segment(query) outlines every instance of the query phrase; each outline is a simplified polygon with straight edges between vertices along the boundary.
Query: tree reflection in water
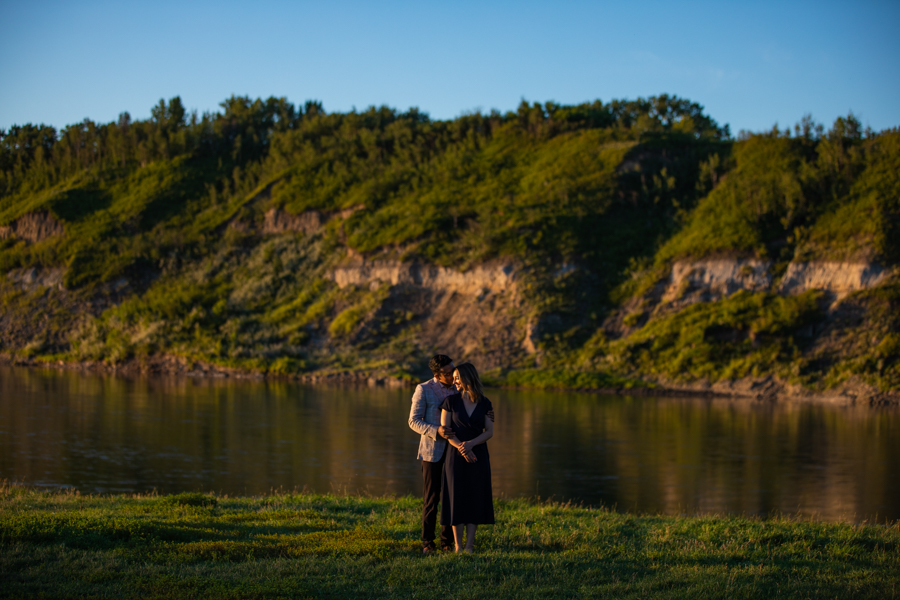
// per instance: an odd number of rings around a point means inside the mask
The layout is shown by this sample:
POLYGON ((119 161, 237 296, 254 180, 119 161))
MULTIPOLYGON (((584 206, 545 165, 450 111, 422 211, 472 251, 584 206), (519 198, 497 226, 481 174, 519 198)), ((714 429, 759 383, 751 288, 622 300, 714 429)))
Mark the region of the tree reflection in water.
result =
MULTIPOLYGON (((421 486, 416 454, 417 436, 406 426, 411 390, 308 387, 288 382, 175 378, 127 379, 60 371, 2 367, 0 371, 0 477, 37 486, 74 486, 85 492, 213 490, 225 494, 261 494, 277 488, 324 492, 416 494, 421 486)), ((571 393, 488 390, 498 417, 491 449, 495 495, 548 497, 639 512, 690 513, 799 514, 829 520, 895 520, 900 518, 900 485, 893 476, 900 466, 900 410, 806 404, 772 404, 745 400, 648 398, 571 393)))

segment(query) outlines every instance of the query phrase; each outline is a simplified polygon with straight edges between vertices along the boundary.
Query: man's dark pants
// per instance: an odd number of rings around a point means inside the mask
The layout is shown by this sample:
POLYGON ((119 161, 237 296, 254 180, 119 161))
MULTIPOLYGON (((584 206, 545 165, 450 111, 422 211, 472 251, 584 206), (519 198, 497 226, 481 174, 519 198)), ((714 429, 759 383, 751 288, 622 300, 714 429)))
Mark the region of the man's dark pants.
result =
MULTIPOLYGON (((438 505, 441 497, 442 473, 447 450, 446 448, 439 461, 435 462, 422 461, 422 469, 424 485, 423 494, 424 499, 423 514, 422 537, 423 546, 434 549, 435 530, 438 516, 438 505)), ((448 526, 441 526, 441 548, 453 548, 454 545, 452 527, 448 526)))

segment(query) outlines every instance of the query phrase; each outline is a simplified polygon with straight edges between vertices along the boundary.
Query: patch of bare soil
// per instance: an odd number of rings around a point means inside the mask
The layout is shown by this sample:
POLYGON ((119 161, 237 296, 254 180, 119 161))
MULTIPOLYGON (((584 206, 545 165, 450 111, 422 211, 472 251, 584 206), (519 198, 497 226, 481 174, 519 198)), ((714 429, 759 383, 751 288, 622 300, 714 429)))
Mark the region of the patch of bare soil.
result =
POLYGON ((527 333, 524 311, 517 289, 517 269, 512 265, 498 263, 483 265, 463 272, 441 267, 393 261, 365 261, 358 257, 333 271, 331 277, 340 287, 353 286, 362 287, 389 286, 388 298, 362 324, 351 341, 360 347, 374 349, 380 346, 390 355, 390 346, 403 339, 423 356, 438 353, 448 354, 458 362, 468 360, 482 370, 510 367, 521 362, 528 354, 522 345, 527 333))
POLYGON ((508 294, 467 294, 452 290, 441 290, 406 284, 391 286, 389 297, 360 327, 351 341, 356 346, 390 354, 390 346, 403 339, 414 346, 417 353, 424 357, 437 353, 447 354, 457 362, 470 361, 481 370, 510 367, 526 355, 521 346, 524 333, 517 305, 508 294))
POLYGON ((459 361, 468 360, 483 370, 508 367, 516 362, 524 352, 521 347, 523 334, 515 306, 510 306, 506 298, 499 296, 482 297, 451 292, 433 294, 434 307, 422 322, 420 337, 424 344, 453 357, 459 361))
POLYGON ((41 269, 28 268, 13 270, 4 277, 0 276, 0 295, 3 299, 3 309, 0 313, 0 351, 25 351, 45 354, 63 352, 69 350, 69 337, 80 321, 89 316, 97 317, 109 307, 119 303, 130 290, 125 280, 104 286, 89 294, 82 291, 69 291, 62 284, 64 270, 59 268, 41 269))
POLYGON ((307 211, 299 215, 295 215, 273 208, 265 213, 262 231, 265 234, 276 234, 290 232, 302 232, 310 235, 318 232, 328 219, 328 217, 320 212, 315 210, 307 211))
POLYGON ((0 226, 0 239, 16 238, 26 240, 32 243, 36 243, 54 236, 64 235, 65 231, 64 226, 50 214, 46 212, 37 212, 24 215, 8 226, 0 226))

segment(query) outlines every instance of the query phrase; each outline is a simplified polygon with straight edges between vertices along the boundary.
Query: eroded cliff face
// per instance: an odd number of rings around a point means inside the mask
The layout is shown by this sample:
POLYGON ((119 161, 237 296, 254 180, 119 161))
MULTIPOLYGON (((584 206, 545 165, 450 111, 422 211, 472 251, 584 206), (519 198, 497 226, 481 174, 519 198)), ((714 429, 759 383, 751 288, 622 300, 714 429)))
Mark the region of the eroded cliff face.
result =
POLYGON ((273 208, 265 213, 262 231, 266 234, 275 234, 287 232, 302 232, 308 234, 313 234, 317 232, 327 220, 327 217, 318 211, 308 211, 299 215, 295 215, 273 208))
POLYGON ((386 284, 389 288, 388 298, 378 310, 384 312, 407 311, 415 315, 417 329, 416 336, 419 346, 430 351, 448 354, 458 361, 471 360, 482 369, 508 367, 527 354, 522 345, 528 331, 522 315, 524 311, 518 288, 519 269, 510 263, 488 263, 463 272, 443 267, 394 261, 368 261, 356 259, 333 270, 329 275, 340 288, 351 286, 374 289, 386 284))
POLYGON ((59 290, 64 290, 63 282, 65 274, 65 270, 61 268, 40 269, 32 268, 26 268, 22 269, 14 269, 8 272, 6 276, 8 281, 23 291, 33 291, 41 287, 51 288, 55 288, 59 290))
MULTIPOLYGON (((534 324, 543 317, 532 313, 520 292, 523 271, 512 263, 496 262, 480 265, 464 272, 439 266, 390 260, 370 261, 357 256, 332 270, 328 275, 341 289, 350 286, 373 290, 387 284, 389 290, 388 297, 379 311, 408 311, 415 315, 419 328, 417 335, 421 347, 446 353, 460 360, 470 359, 487 368, 521 365, 539 355, 540 328, 534 324)), ((606 324, 613 335, 625 334, 654 315, 680 309, 699 302, 714 302, 740 291, 797 294, 813 289, 825 291, 832 307, 836 307, 848 294, 880 285, 889 277, 890 271, 874 263, 846 263, 824 262, 792 263, 780 279, 772 274, 772 262, 743 258, 717 258, 697 261, 679 261, 674 264, 668 278, 662 281, 644 299, 635 299, 606 324), (628 313, 645 315, 641 320, 625 320, 628 313)))
POLYGON ((882 398, 880 394, 896 381, 891 365, 895 364, 896 348, 896 292, 889 286, 898 281, 900 270, 871 262, 797 261, 777 270, 771 262, 745 258, 713 258, 703 260, 674 262, 669 273, 648 290, 632 297, 604 321, 604 332, 614 343, 608 364, 628 369, 634 355, 636 376, 650 379, 665 387, 764 398, 788 396, 796 399, 816 397, 821 401, 845 403, 882 398), (754 313, 751 306, 811 306, 808 302, 779 301, 773 298, 747 298, 726 303, 724 299, 741 292, 796 296, 814 289, 822 292, 803 318, 781 315, 784 328, 757 331, 751 323, 763 313, 754 313), (763 358, 750 371, 739 365, 742 360, 754 361, 753 352, 768 345, 779 359, 763 358), (638 356, 628 344, 641 344, 650 339, 654 345, 654 352, 638 356), (686 375, 690 361, 709 369, 710 376, 686 375), (693 328, 676 341, 665 339, 670 327, 693 328), (737 375, 729 375, 727 370, 715 370, 715 365, 729 364, 728 355, 736 357, 737 375), (694 343, 691 334, 702 334, 702 342, 694 343), (884 288, 877 293, 859 293, 877 288, 884 288), (778 350, 780 342, 791 350, 778 350))
POLYGON ((92 293, 87 294, 79 290, 71 291, 65 285, 66 269, 60 267, 42 268, 27 267, 14 269, 0 275, 0 291, 6 294, 5 304, 0 313, 0 354, 20 348, 30 351, 63 352, 69 349, 70 337, 86 318, 98 317, 107 309, 120 303, 134 292, 127 279, 123 278, 97 286, 92 293))
POLYGON ((674 263, 669 279, 661 298, 662 302, 686 305, 702 301, 712 301, 729 296, 740 290, 755 291, 763 291, 769 289, 772 284, 773 278, 770 272, 771 263, 754 259, 709 259, 694 262, 678 261, 674 263))
MULTIPOLYGON (((331 213, 324 213, 317 210, 309 210, 297 215, 275 208, 271 208, 265 213, 263 223, 260 232, 264 234, 278 234, 291 232, 312 235, 317 233, 330 221, 336 219, 345 220, 362 207, 358 206, 331 213)), ((235 226, 251 229, 247 224, 239 225, 235 226)))
POLYGON ((719 301, 740 291, 777 293, 783 295, 798 295, 810 290, 819 290, 825 293, 823 298, 830 314, 840 310, 849 295, 885 284, 896 276, 895 271, 873 262, 840 262, 816 261, 791 263, 780 277, 773 273, 773 262, 752 258, 720 258, 691 261, 684 260, 674 262, 668 276, 660 280, 646 292, 627 301, 604 321, 604 328, 609 336, 616 338, 629 335, 646 324, 650 319, 673 313, 698 303, 719 301))
POLYGON ((7 226, 0 226, 0 239, 15 238, 25 240, 32 243, 36 243, 52 237, 65 234, 65 230, 62 224, 47 212, 36 212, 24 215, 7 226))
POLYGON ((791 263, 788 268, 778 287, 779 294, 798 294, 811 289, 818 289, 831 293, 839 300, 854 292, 876 287, 885 282, 890 275, 890 271, 875 263, 863 262, 850 263, 846 262, 809 262, 805 263, 791 263))
POLYGON ((682 306, 702 301, 712 301, 729 296, 741 290, 753 292, 767 291, 795 295, 814 289, 823 291, 831 295, 833 300, 840 300, 854 292, 876 287, 887 281, 891 271, 876 263, 868 262, 833 262, 823 261, 791 263, 782 277, 776 280, 772 273, 772 263, 755 259, 734 259, 723 258, 694 261, 678 261, 674 263, 669 278, 665 283, 660 301, 682 306))
POLYGON ((336 268, 330 275, 337 285, 342 288, 348 285, 369 287, 373 284, 387 283, 393 286, 403 285, 420 287, 436 292, 444 293, 449 292, 484 297, 489 294, 505 294, 516 295, 517 268, 510 264, 492 264, 482 265, 465 272, 458 271, 444 267, 394 261, 374 261, 356 260, 350 264, 336 268))

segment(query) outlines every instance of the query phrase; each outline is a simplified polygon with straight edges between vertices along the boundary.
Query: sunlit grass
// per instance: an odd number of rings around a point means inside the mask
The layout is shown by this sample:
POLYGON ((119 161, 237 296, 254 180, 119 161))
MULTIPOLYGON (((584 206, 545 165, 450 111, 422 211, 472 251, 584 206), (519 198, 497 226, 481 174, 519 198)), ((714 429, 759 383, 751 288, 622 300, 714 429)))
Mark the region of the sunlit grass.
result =
POLYGON ((419 553, 420 500, 411 497, 391 498, 280 493, 261 497, 234 498, 193 493, 173 496, 83 496, 76 493, 49 493, 5 485, 0 492, 0 593, 5 597, 318 597, 322 596, 385 597, 423 595, 465 597, 761 597, 895 597, 900 590, 900 525, 838 524, 783 518, 759 519, 736 516, 661 516, 620 514, 607 509, 522 500, 496 499, 497 525, 480 528, 475 556, 446 554, 424 557, 419 553))

